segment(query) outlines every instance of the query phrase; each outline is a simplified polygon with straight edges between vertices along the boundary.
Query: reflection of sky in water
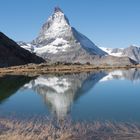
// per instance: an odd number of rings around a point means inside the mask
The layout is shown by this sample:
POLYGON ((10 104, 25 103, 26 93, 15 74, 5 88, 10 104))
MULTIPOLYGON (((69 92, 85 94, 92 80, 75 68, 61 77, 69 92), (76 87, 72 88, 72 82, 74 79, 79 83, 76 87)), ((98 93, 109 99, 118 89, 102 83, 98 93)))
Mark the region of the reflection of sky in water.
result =
POLYGON ((7 77, 2 79, 2 86, 0 92, 0 98, 1 102, 0 107, 0 111, 4 113, 8 113, 9 112, 18 114, 34 115, 42 115, 46 114, 49 115, 50 113, 60 119, 65 118, 69 114, 75 120, 99 120, 116 120, 127 121, 129 120, 140 121, 140 115, 139 111, 140 107, 140 93, 139 95, 140 88, 139 84, 140 74, 140 70, 130 69, 132 70, 125 70, 121 71, 119 70, 111 72, 105 72, 101 71, 93 73, 68 74, 66 75, 43 75, 33 79, 26 77, 7 77), (8 91, 7 92, 7 88, 11 86, 15 88, 8 91), (7 94, 7 97, 2 95, 7 94), (11 84, 16 83, 13 85, 11 84))

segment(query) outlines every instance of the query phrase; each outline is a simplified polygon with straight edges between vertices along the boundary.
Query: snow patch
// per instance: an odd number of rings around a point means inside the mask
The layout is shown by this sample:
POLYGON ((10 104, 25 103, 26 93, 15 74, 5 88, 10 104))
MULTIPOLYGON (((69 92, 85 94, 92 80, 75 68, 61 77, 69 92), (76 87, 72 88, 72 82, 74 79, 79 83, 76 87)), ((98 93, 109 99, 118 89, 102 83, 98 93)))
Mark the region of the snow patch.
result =
POLYGON ((108 48, 100 47, 100 49, 101 49, 107 53, 112 56, 120 57, 124 57, 123 52, 124 48, 119 48, 117 52, 113 52, 114 49, 112 48, 108 48))
POLYGON ((49 44, 45 46, 38 48, 36 47, 34 51, 36 54, 49 53, 56 54, 54 53, 61 52, 65 52, 67 49, 68 48, 71 46, 67 43, 69 42, 67 41, 62 38, 56 38, 56 40, 55 40, 49 44))

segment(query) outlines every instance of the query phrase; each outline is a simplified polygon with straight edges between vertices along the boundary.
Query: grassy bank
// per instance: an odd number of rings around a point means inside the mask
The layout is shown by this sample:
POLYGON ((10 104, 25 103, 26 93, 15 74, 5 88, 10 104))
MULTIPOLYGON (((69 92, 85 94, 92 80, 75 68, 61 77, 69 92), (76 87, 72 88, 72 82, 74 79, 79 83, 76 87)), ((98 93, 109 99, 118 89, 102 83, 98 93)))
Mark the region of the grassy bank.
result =
POLYGON ((62 121, 54 125, 52 121, 41 119, 42 120, 32 119, 27 121, 23 121, 4 119, 0 119, 0 140, 139 140, 140 138, 140 125, 136 124, 129 123, 101 122, 98 121, 90 123, 82 123, 62 122, 62 121))
POLYGON ((4 68, 0 68, 0 74, 9 73, 18 73, 16 74, 25 73, 34 73, 38 74, 38 73, 42 74, 49 73, 65 73, 82 72, 87 72, 101 70, 107 69, 105 70, 121 69, 139 68, 140 68, 140 65, 136 65, 120 66, 111 66, 105 65, 97 66, 86 64, 85 65, 73 64, 74 65, 69 64, 49 65, 45 63, 43 64, 36 65, 34 64, 24 65, 20 66, 16 66, 4 68))

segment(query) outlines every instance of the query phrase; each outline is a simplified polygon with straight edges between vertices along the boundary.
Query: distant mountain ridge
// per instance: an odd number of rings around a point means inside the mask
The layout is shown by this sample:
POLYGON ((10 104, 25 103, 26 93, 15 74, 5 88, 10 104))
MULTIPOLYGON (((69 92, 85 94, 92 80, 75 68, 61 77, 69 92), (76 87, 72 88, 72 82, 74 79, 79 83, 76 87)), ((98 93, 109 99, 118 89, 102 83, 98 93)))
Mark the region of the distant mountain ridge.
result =
POLYGON ((108 52, 108 56, 109 55, 120 57, 128 57, 139 63, 140 63, 140 47, 139 47, 132 45, 130 47, 126 48, 104 48, 100 47, 100 49, 104 50, 107 54, 108 52))

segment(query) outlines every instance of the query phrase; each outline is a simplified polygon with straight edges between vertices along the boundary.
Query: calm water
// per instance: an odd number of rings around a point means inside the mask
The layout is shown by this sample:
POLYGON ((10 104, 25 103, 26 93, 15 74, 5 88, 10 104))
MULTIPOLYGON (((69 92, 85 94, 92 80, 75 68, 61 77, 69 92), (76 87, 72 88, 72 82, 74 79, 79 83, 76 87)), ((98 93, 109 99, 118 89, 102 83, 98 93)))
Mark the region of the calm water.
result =
POLYGON ((40 115, 42 116, 47 115, 52 117, 56 117, 59 119, 63 119, 70 116, 74 120, 104 120, 127 121, 131 121, 140 122, 140 70, 132 69, 130 70, 118 70, 110 72, 101 71, 89 73, 70 74, 56 75, 43 75, 36 77, 31 78, 27 76, 6 76, 0 77, 0 116, 7 115, 28 116, 40 115))

